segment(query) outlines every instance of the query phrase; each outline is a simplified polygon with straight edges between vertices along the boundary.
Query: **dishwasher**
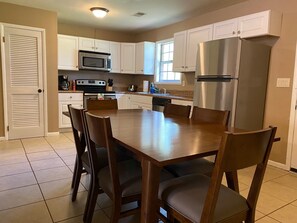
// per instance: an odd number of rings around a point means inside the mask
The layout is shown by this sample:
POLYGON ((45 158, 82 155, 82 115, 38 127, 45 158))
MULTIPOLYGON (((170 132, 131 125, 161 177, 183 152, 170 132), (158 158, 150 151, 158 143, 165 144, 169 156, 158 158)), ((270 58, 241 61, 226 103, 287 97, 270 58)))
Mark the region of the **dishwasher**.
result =
POLYGON ((152 100, 152 110, 154 111, 158 111, 163 112, 164 110, 165 105, 169 103, 171 103, 171 99, 159 97, 153 97, 152 100))

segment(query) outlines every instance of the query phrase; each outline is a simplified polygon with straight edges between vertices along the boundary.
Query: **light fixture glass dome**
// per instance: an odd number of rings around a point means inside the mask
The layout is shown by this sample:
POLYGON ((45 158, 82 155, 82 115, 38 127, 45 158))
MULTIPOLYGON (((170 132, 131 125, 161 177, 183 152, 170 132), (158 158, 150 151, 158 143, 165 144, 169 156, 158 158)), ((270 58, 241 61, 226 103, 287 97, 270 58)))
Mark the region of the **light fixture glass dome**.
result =
POLYGON ((108 9, 101 7, 93 7, 90 9, 94 15, 95 16, 99 18, 102 18, 106 16, 109 11, 108 9))

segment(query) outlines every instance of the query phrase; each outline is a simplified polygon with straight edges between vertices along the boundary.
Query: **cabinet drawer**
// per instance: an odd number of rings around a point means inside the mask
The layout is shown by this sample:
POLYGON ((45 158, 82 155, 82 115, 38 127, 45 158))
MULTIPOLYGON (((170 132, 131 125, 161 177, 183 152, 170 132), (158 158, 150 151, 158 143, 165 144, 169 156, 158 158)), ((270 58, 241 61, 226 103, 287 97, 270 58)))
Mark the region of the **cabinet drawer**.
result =
POLYGON ((59 93, 59 101, 83 101, 83 94, 81 93, 59 93))
POLYGON ((130 95, 130 100, 134 102, 144 103, 147 104, 152 104, 152 97, 150 96, 132 95, 130 95))

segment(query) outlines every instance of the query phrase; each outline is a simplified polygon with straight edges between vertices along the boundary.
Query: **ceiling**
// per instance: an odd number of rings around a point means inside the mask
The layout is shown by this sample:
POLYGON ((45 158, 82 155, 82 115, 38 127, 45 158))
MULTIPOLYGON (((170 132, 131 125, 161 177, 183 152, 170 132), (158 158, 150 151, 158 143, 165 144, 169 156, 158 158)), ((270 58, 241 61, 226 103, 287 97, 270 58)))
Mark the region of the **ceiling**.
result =
POLYGON ((58 18, 58 22, 84 25, 97 28, 104 29, 121 31, 138 32, 157 28, 179 22, 195 15, 202 14, 214 10, 215 10, 248 0, 0 0, 3 2, 11 3, 31 7, 49 10, 57 12, 58 18), (109 9, 110 11, 104 19, 95 18, 91 13, 89 9, 92 7, 104 7, 109 9), (142 12, 146 14, 141 17, 132 16, 137 12, 142 12))

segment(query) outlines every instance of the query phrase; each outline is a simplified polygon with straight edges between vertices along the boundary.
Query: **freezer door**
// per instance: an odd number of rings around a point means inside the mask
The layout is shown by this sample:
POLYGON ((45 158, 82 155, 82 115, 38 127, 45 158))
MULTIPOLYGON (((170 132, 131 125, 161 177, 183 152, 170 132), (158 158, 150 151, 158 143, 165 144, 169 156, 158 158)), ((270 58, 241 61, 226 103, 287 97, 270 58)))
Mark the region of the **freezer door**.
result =
POLYGON ((197 78, 200 76, 209 76, 207 77, 216 76, 222 76, 229 75, 233 77, 238 77, 239 62, 239 58, 241 42, 239 38, 231 38, 227 39, 223 39, 200 43, 198 44, 197 59, 196 73, 195 77, 197 78))
POLYGON ((205 108, 221 110, 227 110, 231 111, 231 115, 230 119, 231 125, 234 121, 232 115, 235 108, 234 103, 236 99, 235 89, 237 85, 237 79, 220 79, 219 81, 215 79, 211 79, 205 80, 196 80, 194 88, 194 98, 193 102, 194 106, 199 106, 197 107, 205 108))

